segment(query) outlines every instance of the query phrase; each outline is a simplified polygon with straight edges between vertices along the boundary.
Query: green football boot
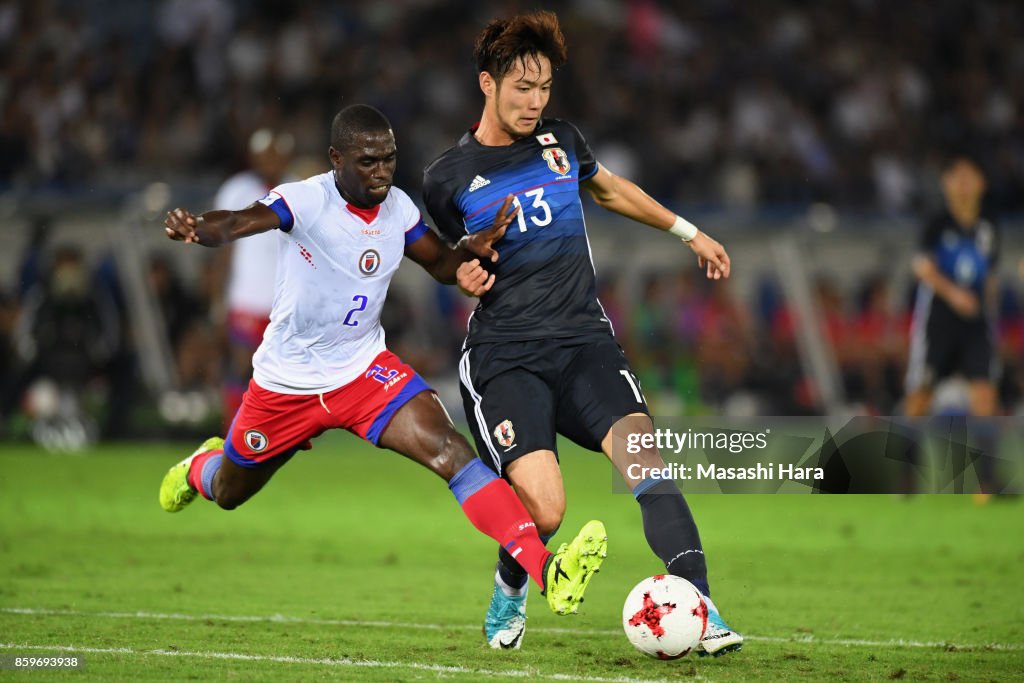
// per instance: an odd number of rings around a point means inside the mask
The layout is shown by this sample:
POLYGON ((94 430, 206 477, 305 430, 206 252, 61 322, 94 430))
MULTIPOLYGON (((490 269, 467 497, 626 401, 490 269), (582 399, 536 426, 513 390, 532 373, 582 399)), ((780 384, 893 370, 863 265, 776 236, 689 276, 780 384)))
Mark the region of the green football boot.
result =
POLYGON ((168 512, 177 512, 181 510, 194 500, 198 492, 188 482, 188 474, 192 460, 203 453, 223 447, 224 439, 220 437, 211 437, 205 441, 188 457, 170 468, 164 477, 160 487, 159 500, 161 507, 168 512))
POLYGON ((577 613, 588 585, 607 555, 607 535, 603 523, 595 519, 585 524, 577 536, 568 544, 563 543, 555 554, 550 557, 545 567, 545 590, 541 593, 546 596, 550 609, 557 614, 561 615, 577 613))

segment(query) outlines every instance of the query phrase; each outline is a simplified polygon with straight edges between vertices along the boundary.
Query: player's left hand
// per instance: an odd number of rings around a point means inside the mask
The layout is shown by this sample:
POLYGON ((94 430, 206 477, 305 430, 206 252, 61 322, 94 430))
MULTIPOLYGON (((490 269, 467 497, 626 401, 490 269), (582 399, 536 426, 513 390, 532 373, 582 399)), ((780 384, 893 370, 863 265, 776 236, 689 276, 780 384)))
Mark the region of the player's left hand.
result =
POLYGON ((505 199, 497 213, 491 227, 473 234, 465 236, 460 240, 459 245, 475 255, 493 262, 498 261, 499 253, 491 246, 503 237, 509 225, 519 211, 519 206, 514 204, 515 195, 509 194, 505 199))
POLYGON ((491 289, 495 280, 495 274, 488 274, 481 265, 479 259, 474 259, 463 263, 458 267, 456 275, 458 286, 467 296, 479 297, 491 289))
POLYGON ((702 232, 698 233, 692 240, 686 243, 697 255, 699 267, 706 270, 707 278, 717 280, 729 277, 731 265, 729 257, 724 248, 720 243, 702 232))

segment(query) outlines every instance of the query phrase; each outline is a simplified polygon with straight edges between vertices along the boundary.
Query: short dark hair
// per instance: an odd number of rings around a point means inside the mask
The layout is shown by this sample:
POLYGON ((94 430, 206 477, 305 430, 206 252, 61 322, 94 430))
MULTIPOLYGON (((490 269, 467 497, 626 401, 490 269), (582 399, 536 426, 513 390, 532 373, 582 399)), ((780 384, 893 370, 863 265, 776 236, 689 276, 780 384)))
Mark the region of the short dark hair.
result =
POLYGON ((519 59, 529 57, 536 59, 540 55, 547 56, 554 69, 561 66, 567 61, 567 46, 557 16, 551 11, 537 11, 529 14, 518 15, 510 19, 496 19, 491 21, 479 35, 475 43, 474 52, 478 72, 487 72, 499 82, 519 59))
POLYGON ((958 164, 962 162, 966 162, 975 167, 976 170, 984 176, 985 172, 980 156, 975 150, 969 148, 965 149, 954 149, 947 152, 943 155, 940 168, 943 174, 949 171, 958 164))
POLYGON ((391 131, 392 127, 386 116, 376 108, 365 104, 354 104, 341 109, 334 117, 331 128, 331 146, 340 151, 353 147, 357 143, 356 137, 369 133, 386 132, 391 131))

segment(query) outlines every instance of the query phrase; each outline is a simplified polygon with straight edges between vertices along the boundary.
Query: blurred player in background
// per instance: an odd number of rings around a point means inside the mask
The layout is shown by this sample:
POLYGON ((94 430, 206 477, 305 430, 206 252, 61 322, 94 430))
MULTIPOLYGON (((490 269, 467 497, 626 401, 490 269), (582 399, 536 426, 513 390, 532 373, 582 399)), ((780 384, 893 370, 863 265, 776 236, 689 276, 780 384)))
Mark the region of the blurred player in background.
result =
MULTIPOLYGON (((229 245, 224 251, 225 261, 230 259, 224 296, 226 339, 228 354, 223 383, 223 418, 226 429, 239 407, 247 384, 252 375, 252 357, 262 340, 264 331, 269 324, 276 282, 279 235, 272 230, 229 245)), ((241 210, 267 195, 270 190, 285 180, 294 147, 294 139, 290 134, 276 132, 266 127, 253 132, 248 145, 249 169, 238 173, 226 180, 217 193, 214 203, 216 209, 241 210)))
MULTIPOLYGON (((681 238, 714 280, 729 276, 729 258, 721 245, 661 205, 633 183, 613 174, 597 162, 583 137, 571 122, 541 117, 550 95, 554 68, 566 63, 567 51, 557 17, 551 12, 538 12, 490 22, 476 41, 475 56, 485 103, 480 122, 424 171, 424 200, 441 233, 454 243, 489 227, 504 196, 513 192, 519 213, 498 246, 501 258, 487 267, 496 280, 471 317, 460 368, 464 407, 482 459, 511 482, 545 538, 551 538, 563 520, 566 502, 556 450, 556 432, 587 449, 605 452, 622 474, 641 507, 646 539, 669 572, 693 582, 706 597, 710 594, 705 561, 697 527, 682 494, 673 482, 649 477, 639 481, 626 476, 631 463, 655 469, 665 465, 654 447, 632 456, 613 442, 613 424, 626 433, 652 433, 652 422, 638 382, 613 335, 610 323, 596 295, 596 284, 579 192, 585 188, 601 207, 681 238)), ((527 574, 506 550, 500 547, 494 589, 485 622, 485 637, 493 648, 519 648, 525 628, 527 574)), ((708 631, 698 651, 717 655, 741 648, 743 638, 726 625, 709 597, 708 631)), ((469 291, 489 276, 478 263, 460 268, 460 284, 469 291)))
MULTIPOLYGON (((419 463, 445 479, 471 523, 515 554, 546 593, 551 609, 561 614, 577 611, 588 582, 606 554, 606 539, 601 522, 589 522, 575 539, 553 555, 546 550, 526 510, 506 482, 496 477, 475 455, 465 438, 456 431, 436 395, 417 373, 386 348, 379 318, 389 284, 404 254, 441 282, 454 283, 458 265, 476 256, 493 256, 490 244, 500 237, 516 214, 507 200, 489 229, 469 237, 452 250, 427 227, 409 196, 391 184, 396 165, 396 145, 389 121, 377 110, 365 105, 352 105, 339 112, 332 123, 329 155, 333 169, 300 182, 281 184, 259 201, 240 211, 215 210, 196 216, 181 208, 168 213, 164 228, 171 239, 211 247, 275 230, 280 237, 279 276, 271 323, 253 360, 255 373, 226 438, 209 438, 189 457, 170 469, 161 485, 159 500, 165 511, 178 512, 199 495, 232 510, 258 492, 280 466, 327 429, 343 428, 382 448, 389 448, 419 463)), ((466 291, 482 295, 493 281, 466 291)))
MULTIPOLYGON (((986 178, 977 161, 966 155, 954 155, 946 161, 941 178, 945 209, 925 225, 912 266, 919 283, 912 321, 905 412, 910 417, 929 415, 934 387, 941 380, 960 373, 968 382, 969 411, 974 417, 995 416, 997 409, 996 381, 999 370, 995 329, 995 309, 998 284, 996 273, 1000 243, 997 225, 982 213, 982 200, 986 187, 986 178)), ((993 434, 987 434, 985 453, 993 455, 993 434)), ((986 466, 978 472, 985 478, 986 466)))

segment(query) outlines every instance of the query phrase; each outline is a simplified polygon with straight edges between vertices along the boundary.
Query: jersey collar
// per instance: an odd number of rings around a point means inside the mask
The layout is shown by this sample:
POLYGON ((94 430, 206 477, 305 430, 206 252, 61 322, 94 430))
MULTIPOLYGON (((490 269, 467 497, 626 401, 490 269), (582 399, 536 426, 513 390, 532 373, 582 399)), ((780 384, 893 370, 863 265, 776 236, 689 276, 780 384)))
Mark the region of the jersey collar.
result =
POLYGON ((513 141, 510 145, 494 146, 484 145, 476 139, 475 134, 480 125, 479 121, 471 125, 460 141, 461 146, 469 146, 484 150, 499 150, 522 144, 527 144, 532 141, 536 141, 536 135, 542 132, 546 125, 545 119, 539 118, 533 133, 513 141))
POLYGON ((346 202, 345 207, 353 214, 368 224, 372 223, 377 217, 380 210, 381 204, 376 205, 372 208, 366 209, 355 206, 350 203, 346 202))

